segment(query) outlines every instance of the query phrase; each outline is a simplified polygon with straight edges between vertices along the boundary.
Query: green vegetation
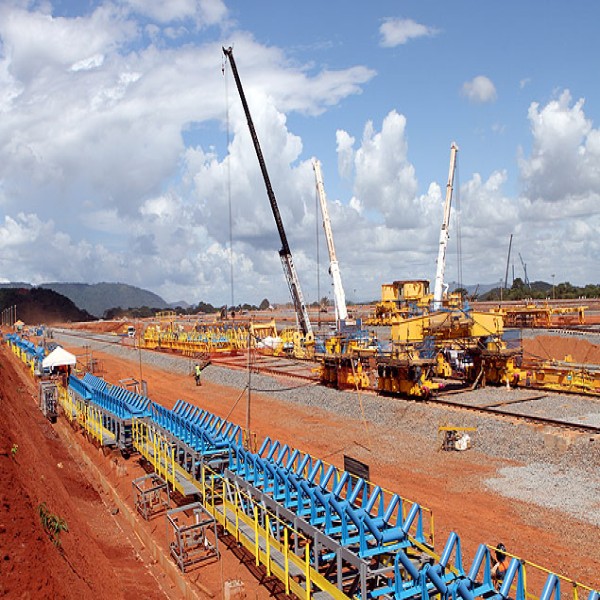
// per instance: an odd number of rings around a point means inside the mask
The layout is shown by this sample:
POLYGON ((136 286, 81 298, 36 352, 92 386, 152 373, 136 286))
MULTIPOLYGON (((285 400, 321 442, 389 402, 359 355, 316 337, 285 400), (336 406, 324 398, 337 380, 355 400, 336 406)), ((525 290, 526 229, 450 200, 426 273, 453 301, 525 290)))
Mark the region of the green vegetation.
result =
POLYGON ((59 549, 62 545, 60 537, 61 532, 69 532, 68 526, 65 520, 50 512, 45 502, 42 502, 38 507, 38 513, 44 530, 49 536, 54 545, 59 549))
POLYGON ((95 318, 87 312, 79 309, 70 299, 51 290, 42 288, 18 288, 0 287, 0 311, 16 305, 17 318, 28 324, 64 322, 72 321, 76 322, 93 320, 95 318))
MULTIPOLYGON (((211 314, 220 313, 224 319, 228 313, 234 312, 240 314, 250 311, 264 310, 263 306, 266 301, 266 309, 270 306, 269 300, 264 299, 259 307, 253 304, 244 303, 231 307, 226 306, 220 307, 214 307, 211 303, 200 302, 187 308, 179 307, 172 309, 177 316, 194 315, 199 313, 204 314, 211 314)), ((163 309, 157 308, 151 308, 147 306, 143 306, 138 308, 126 308, 118 307, 109 309, 105 311, 103 317, 106 320, 123 319, 138 319, 155 317, 154 316, 163 309)))
POLYGON ((553 287, 552 284, 541 281, 532 282, 529 287, 521 278, 516 278, 513 282, 511 288, 503 288, 497 287, 482 295, 477 299, 483 301, 496 301, 501 299, 505 301, 531 299, 563 299, 596 298, 600 297, 600 284, 588 284, 582 287, 575 286, 568 282, 559 283, 553 287))
POLYGON ((14 459, 15 458, 18 451, 18 446, 17 444, 13 444, 11 448, 11 455, 14 459))

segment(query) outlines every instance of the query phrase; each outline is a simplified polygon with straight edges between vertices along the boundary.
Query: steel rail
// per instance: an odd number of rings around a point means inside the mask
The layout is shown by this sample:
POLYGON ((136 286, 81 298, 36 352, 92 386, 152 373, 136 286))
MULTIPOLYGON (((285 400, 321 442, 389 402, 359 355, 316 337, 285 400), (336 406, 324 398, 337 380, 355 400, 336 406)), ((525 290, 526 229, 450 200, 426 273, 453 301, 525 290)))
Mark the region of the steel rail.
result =
POLYGON ((423 402, 457 408, 463 410, 498 416, 526 421, 534 423, 575 430, 584 433, 600 435, 600 427, 579 423, 557 419, 502 410, 493 407, 477 406, 459 402, 455 402, 434 397, 430 397, 423 402))
MULTIPOLYGON (((294 373, 276 366, 268 366, 260 365, 260 363, 253 362, 250 367, 253 373, 254 373, 285 377, 315 382, 319 381, 319 377, 316 375, 309 375, 298 373, 294 373)), ((214 358, 210 360, 213 365, 236 370, 248 370, 248 365, 240 361, 236 362, 227 360, 224 356, 223 358, 214 358)), ((290 367, 293 368, 294 364, 290 367)))

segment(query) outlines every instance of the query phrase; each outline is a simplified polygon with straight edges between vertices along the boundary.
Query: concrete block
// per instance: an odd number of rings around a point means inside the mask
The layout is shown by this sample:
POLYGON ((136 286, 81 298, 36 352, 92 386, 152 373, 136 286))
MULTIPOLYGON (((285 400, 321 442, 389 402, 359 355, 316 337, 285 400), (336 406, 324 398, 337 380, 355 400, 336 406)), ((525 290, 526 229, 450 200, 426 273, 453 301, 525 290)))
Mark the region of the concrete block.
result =
POLYGON ((224 600, 241 600, 246 598, 245 587, 243 581, 239 580, 227 580, 224 585, 224 600))

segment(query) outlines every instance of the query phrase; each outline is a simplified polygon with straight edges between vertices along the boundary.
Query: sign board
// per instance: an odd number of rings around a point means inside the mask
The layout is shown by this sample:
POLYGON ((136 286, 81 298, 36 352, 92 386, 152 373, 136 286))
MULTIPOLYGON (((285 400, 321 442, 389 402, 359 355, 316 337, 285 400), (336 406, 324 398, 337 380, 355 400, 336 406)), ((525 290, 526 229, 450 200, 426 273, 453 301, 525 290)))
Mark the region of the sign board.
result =
POLYGON ((366 481, 370 481, 369 467, 367 464, 346 455, 344 455, 344 470, 352 475, 357 478, 360 478, 366 481))

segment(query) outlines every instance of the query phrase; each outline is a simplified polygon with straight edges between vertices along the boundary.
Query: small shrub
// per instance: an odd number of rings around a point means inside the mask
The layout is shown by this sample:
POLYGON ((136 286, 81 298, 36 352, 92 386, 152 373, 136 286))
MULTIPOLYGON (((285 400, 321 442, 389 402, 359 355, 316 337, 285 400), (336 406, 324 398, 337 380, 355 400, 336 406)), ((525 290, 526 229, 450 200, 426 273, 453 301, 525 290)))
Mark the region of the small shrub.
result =
POLYGON ((45 502, 42 502, 38 507, 38 513, 44 530, 49 536, 54 545, 59 549, 61 545, 60 535, 62 531, 68 532, 68 526, 65 520, 50 512, 45 502))
POLYGON ((13 458, 15 458, 18 451, 18 445, 14 443, 11 449, 11 454, 13 458))

